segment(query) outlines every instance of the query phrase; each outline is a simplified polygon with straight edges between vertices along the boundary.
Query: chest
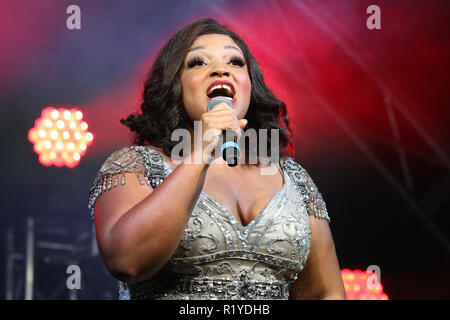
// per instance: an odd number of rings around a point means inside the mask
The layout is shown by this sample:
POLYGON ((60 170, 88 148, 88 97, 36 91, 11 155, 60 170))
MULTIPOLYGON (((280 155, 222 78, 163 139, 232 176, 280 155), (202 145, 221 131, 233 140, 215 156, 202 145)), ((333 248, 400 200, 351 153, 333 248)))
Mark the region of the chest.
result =
POLYGON ((224 206, 236 219, 241 225, 246 226, 256 218, 279 190, 284 186, 284 177, 278 166, 274 165, 264 172, 260 168, 244 169, 236 167, 232 168, 224 166, 218 165, 214 167, 212 165, 208 170, 202 191, 224 206))

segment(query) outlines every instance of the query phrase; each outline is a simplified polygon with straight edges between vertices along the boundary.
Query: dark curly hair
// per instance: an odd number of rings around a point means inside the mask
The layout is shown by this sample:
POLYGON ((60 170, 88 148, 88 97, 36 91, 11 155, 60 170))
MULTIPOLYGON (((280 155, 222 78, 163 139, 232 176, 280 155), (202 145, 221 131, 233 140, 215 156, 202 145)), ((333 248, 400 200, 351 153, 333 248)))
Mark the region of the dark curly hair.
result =
MULTIPOLYGON (((247 129, 254 128, 257 133, 259 129, 267 129, 267 155, 271 157, 271 138, 270 129, 279 129, 279 156, 286 154, 293 155, 293 132, 289 125, 289 120, 285 103, 277 98, 274 94, 266 85, 260 68, 244 41, 235 33, 211 18, 205 18, 188 25, 176 33, 162 48, 153 64, 145 82, 141 108, 142 114, 136 113, 130 115, 125 119, 119 121, 135 133, 134 145, 150 145, 161 148, 166 155, 170 156, 173 147, 180 142, 171 140, 171 135, 174 130, 180 128, 193 128, 193 122, 189 117, 185 109, 182 98, 182 88, 180 78, 180 72, 189 48, 198 36, 209 34, 223 34, 229 36, 239 47, 242 51, 248 67, 249 76, 251 81, 251 96, 249 108, 245 117, 248 121, 247 129)), ((256 160, 260 163, 259 146, 256 160)), ((247 160, 249 148, 245 148, 247 160)), ((260 146, 258 141, 252 145, 260 146)))

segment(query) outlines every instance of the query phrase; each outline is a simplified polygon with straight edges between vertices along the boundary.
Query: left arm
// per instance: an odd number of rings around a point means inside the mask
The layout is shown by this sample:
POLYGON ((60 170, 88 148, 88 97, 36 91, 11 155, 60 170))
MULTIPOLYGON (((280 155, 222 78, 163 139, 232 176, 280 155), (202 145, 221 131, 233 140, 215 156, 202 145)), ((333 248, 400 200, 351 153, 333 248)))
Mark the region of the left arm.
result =
POLYGON ((345 291, 340 272, 340 269, 333 240, 330 228, 327 220, 314 217, 313 215, 309 215, 311 234, 311 246, 309 255, 305 266, 292 286, 290 293, 291 299, 305 300, 318 299, 327 299, 336 300, 345 299, 345 291))

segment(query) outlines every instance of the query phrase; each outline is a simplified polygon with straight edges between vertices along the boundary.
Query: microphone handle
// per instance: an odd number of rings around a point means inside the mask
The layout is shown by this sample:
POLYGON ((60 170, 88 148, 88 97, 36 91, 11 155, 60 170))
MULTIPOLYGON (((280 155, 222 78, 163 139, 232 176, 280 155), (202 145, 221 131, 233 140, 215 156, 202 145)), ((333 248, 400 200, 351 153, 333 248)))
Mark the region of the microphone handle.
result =
POLYGON ((228 166, 233 167, 237 165, 238 164, 239 156, 239 147, 237 143, 237 138, 234 132, 230 130, 225 130, 224 134, 225 136, 225 141, 222 146, 221 148, 222 158, 227 162, 228 166), (230 136, 231 134, 233 138, 231 140, 227 140, 227 136, 230 136))
MULTIPOLYGON (((239 146, 237 143, 237 138, 234 132, 230 130, 226 130, 221 133, 224 135, 224 142, 222 146, 221 151, 223 159, 227 162, 228 166, 233 167, 238 164, 239 154, 239 146), (227 141, 227 135, 234 138, 227 141)), ((212 109, 218 104, 224 102, 232 108, 234 108, 231 97, 218 96, 211 99, 208 103, 206 108, 208 113, 212 109)))

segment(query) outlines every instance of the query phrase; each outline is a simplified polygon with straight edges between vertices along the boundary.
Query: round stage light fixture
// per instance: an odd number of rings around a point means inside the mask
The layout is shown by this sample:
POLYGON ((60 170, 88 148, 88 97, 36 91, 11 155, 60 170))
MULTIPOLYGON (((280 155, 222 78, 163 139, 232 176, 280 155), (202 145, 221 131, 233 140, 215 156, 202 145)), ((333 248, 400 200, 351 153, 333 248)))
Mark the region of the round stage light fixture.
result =
POLYGON ((39 156, 39 162, 45 166, 54 165, 58 167, 66 166, 72 168, 78 165, 81 159, 94 139, 94 135, 88 131, 88 126, 87 122, 83 120, 83 113, 77 109, 55 108, 50 106, 43 109, 41 113, 41 117, 36 120, 33 128, 28 131, 28 140, 34 145, 33 149, 39 156))
POLYGON ((365 271, 357 270, 359 269, 351 270, 346 268, 341 270, 341 276, 344 284, 346 295, 346 300, 390 300, 386 293, 383 292, 383 287, 378 280, 377 274, 369 270, 365 271))

